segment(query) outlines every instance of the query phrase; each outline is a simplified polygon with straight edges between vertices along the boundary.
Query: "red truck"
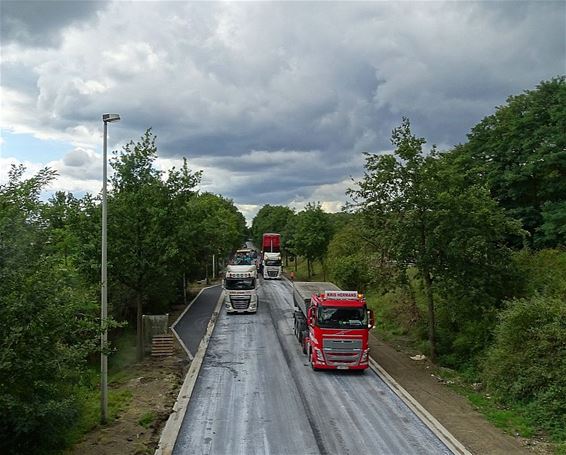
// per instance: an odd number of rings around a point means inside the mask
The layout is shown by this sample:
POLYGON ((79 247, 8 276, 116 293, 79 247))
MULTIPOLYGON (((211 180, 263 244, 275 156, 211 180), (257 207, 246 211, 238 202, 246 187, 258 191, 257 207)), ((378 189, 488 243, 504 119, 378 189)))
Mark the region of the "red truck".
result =
POLYGON ((280 252, 281 242, 281 238, 280 234, 276 233, 264 233, 262 243, 262 251, 264 252, 275 253, 280 252))
POLYGON ((368 339, 369 331, 374 325, 374 315, 372 310, 368 310, 364 296, 356 291, 342 291, 336 285, 326 282, 295 282, 293 292, 295 308, 294 317, 294 332, 308 357, 311 367, 315 370, 324 369, 357 370, 363 371, 368 368, 369 352, 368 339))

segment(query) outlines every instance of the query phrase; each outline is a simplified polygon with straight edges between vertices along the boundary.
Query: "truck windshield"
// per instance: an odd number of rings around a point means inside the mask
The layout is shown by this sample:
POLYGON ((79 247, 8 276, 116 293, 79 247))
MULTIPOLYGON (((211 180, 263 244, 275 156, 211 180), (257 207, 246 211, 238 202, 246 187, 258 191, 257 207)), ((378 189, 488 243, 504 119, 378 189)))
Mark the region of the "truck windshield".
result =
POLYGON ((320 327, 327 328, 353 329, 358 328, 366 328, 368 323, 366 308, 321 307, 319 306, 317 322, 320 327))
POLYGON ((266 259, 265 261, 265 265, 268 266, 281 266, 281 260, 277 259, 266 259))
POLYGON ((230 290, 251 290, 255 288, 255 278, 227 278, 225 281, 225 289, 230 290))

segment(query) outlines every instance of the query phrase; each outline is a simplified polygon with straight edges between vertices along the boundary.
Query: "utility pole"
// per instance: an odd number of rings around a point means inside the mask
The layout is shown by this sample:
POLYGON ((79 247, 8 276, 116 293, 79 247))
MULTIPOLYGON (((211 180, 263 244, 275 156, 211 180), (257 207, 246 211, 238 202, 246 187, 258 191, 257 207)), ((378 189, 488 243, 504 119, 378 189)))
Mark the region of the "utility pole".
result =
POLYGON ((101 421, 104 425, 107 421, 108 398, 107 387, 107 357, 106 353, 107 345, 107 291, 108 287, 107 278, 107 124, 111 122, 120 120, 119 114, 103 114, 102 119, 104 124, 103 143, 103 176, 102 199, 102 230, 101 273, 101 325, 102 329, 101 338, 101 421))

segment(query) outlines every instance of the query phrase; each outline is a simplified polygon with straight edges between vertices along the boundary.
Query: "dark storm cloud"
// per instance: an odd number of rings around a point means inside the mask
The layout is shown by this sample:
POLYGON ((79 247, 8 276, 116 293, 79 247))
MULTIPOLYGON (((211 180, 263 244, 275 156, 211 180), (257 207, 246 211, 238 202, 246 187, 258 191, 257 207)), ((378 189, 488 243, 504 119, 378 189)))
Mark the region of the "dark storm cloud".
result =
POLYGON ((161 158, 189 157, 189 164, 206 168, 207 189, 218 191, 242 204, 284 203, 314 197, 340 199, 339 192, 348 176, 362 174, 364 151, 382 153, 390 149, 391 130, 400 124, 402 116, 410 117, 415 134, 444 148, 465 141, 468 130, 512 95, 535 87, 540 81, 566 72, 566 3, 529 1, 473 2, 349 2, 325 4, 323 11, 317 3, 263 3, 113 2, 100 13, 100 21, 94 22, 94 8, 78 4, 78 10, 60 19, 47 12, 47 26, 23 19, 25 26, 12 28, 11 35, 34 33, 48 43, 66 24, 91 17, 90 25, 77 32, 55 52, 21 57, 18 52, 7 53, 6 84, 15 91, 9 119, 24 118, 26 127, 33 126, 38 131, 73 131, 84 124, 99 135, 101 112, 120 112, 123 121, 111 128, 113 143, 138 139, 146 128, 154 127, 161 158), (119 30, 120 39, 107 46, 105 42, 119 30))
POLYGON ((71 24, 90 19, 96 12, 104 7, 107 1, 85 0, 1 0, 0 5, 1 31, 0 35, 2 43, 17 42, 25 45, 38 46, 53 46, 59 43, 61 29, 71 24))

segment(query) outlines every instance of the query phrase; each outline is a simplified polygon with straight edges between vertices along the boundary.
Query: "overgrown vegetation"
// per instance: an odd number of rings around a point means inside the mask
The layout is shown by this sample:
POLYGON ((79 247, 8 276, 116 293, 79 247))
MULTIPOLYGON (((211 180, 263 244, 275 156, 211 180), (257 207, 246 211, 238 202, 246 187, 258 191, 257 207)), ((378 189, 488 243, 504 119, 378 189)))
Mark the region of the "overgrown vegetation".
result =
MULTIPOLYGON (((0 187, 0 452, 7 454, 49 453, 62 448, 92 427, 99 418, 98 375, 93 375, 89 368, 89 358, 96 366, 100 331, 99 309, 101 208, 100 198, 87 195, 79 199, 70 194, 57 193, 46 203, 39 197, 57 174, 46 168, 31 178, 24 178, 25 169, 21 166, 10 169, 8 182, 0 187)), ((197 191, 202 173, 190 171, 186 161, 182 167, 165 173, 156 168, 157 148, 154 135, 148 130, 139 141, 130 143, 110 161, 114 171, 108 196, 108 212, 109 304, 113 318, 106 323, 111 331, 119 325, 115 321, 128 322, 134 331, 141 314, 166 313, 170 305, 184 298, 188 280, 205 277, 213 255, 226 256, 246 238, 245 219, 231 201, 217 195, 197 191)), ((110 393, 109 405, 111 417, 128 401, 129 397, 110 393)), ((110 354, 110 368, 117 366, 110 354)))

